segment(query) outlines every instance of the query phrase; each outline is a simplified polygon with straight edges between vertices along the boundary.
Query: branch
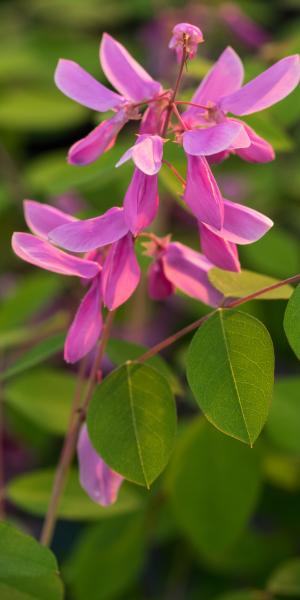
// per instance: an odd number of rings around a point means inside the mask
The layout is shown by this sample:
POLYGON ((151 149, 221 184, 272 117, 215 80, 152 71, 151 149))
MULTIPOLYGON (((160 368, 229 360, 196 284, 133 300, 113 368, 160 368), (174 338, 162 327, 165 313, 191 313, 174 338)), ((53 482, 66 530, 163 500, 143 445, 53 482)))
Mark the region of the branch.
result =
MULTIPOLYGON (((213 315, 217 311, 214 310, 175 333, 152 347, 135 360, 139 362, 143 363, 178 340, 199 327, 213 315)), ((225 309, 230 309, 243 304, 262 295, 267 292, 291 283, 295 283, 300 281, 300 274, 294 276, 268 286, 241 298, 232 301, 222 307, 225 309)))

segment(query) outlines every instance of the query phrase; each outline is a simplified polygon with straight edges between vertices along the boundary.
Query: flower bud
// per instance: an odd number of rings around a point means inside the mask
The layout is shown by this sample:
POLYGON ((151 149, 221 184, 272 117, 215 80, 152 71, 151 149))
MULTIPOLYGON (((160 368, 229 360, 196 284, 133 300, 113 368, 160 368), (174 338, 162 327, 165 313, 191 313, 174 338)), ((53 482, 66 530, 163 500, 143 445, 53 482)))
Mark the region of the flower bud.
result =
POLYGON ((178 63, 182 60, 183 53, 183 49, 185 48, 187 57, 192 59, 196 56, 198 44, 204 41, 203 35, 200 29, 193 25, 186 23, 181 23, 176 25, 173 29, 173 35, 170 41, 169 46, 170 49, 174 49, 176 51, 178 63))

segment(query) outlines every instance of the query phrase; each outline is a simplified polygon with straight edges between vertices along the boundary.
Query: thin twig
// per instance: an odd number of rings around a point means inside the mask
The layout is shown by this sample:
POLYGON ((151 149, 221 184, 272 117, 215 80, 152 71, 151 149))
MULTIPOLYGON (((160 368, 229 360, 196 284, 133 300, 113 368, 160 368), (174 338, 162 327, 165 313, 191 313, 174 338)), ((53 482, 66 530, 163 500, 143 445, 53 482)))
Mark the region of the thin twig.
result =
POLYGON ((181 176, 177 169, 168 161, 164 159, 163 158, 162 163, 165 164, 169 168, 181 183, 182 183, 183 187, 185 187, 186 183, 185 179, 181 176))
POLYGON ((78 377, 79 384, 75 393, 68 430, 66 434, 59 462, 57 467, 48 509, 42 530, 40 541, 43 545, 47 546, 51 544, 57 517, 57 513, 60 500, 64 490, 69 469, 75 453, 78 436, 83 419, 97 382, 97 375, 103 358, 110 333, 115 313, 113 311, 108 313, 104 330, 91 371, 82 405, 80 406, 83 385, 81 383, 84 377, 85 367, 84 360, 81 365, 78 377))
POLYGON ((183 53, 181 62, 177 78, 173 92, 169 102, 169 105, 166 111, 166 116, 164 124, 162 131, 162 138, 166 137, 167 132, 171 115, 172 113, 172 106, 175 101, 176 96, 179 88, 183 73, 184 68, 186 64, 187 54, 186 48, 184 44, 183 51, 183 53))
MULTIPOLYGON (((135 360, 142 363, 146 361, 178 340, 199 327, 211 317, 217 310, 214 310, 197 320, 153 346, 135 360)), ((278 288, 284 285, 300 281, 300 273, 298 275, 291 277, 261 289, 246 296, 230 302, 222 307, 224 309, 229 309, 243 304, 262 295, 267 292, 278 288)))

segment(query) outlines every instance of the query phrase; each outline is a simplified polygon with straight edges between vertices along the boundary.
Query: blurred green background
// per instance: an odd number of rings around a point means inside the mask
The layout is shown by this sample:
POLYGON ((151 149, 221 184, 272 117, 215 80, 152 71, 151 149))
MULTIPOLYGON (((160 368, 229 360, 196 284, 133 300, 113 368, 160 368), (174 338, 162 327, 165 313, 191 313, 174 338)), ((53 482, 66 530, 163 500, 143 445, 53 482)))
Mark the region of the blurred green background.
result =
MULTIPOLYGON (((49 494, 52 474, 66 426, 74 381, 72 369, 63 365, 61 350, 64 332, 81 292, 77 284, 32 268, 13 256, 10 245, 11 232, 25 229, 22 208, 23 197, 47 202, 85 217, 100 214, 112 205, 121 204, 131 173, 130 164, 117 170, 113 166, 133 140, 134 126, 125 128, 113 149, 89 167, 76 167, 66 164, 67 147, 88 133, 101 118, 63 96, 54 86, 53 75, 59 57, 76 60, 99 80, 104 81, 98 58, 99 39, 106 30, 123 43, 155 78, 160 78, 168 88, 176 75, 175 59, 167 47, 172 27, 178 22, 192 22, 203 30, 206 42, 189 68, 181 94, 188 99, 196 85, 227 44, 234 46, 244 61, 247 81, 280 58, 300 51, 300 4, 298 0, 216 2, 155 0, 2 0, 0 6, 0 205, 1 227, 0 280, 0 359, 4 374, 2 396, 5 419, 2 426, 7 484, 6 507, 12 520, 31 532, 38 532, 49 494), (44 355, 40 347, 31 368, 12 370, 24 353, 46 338, 51 340, 44 355)), ((148 494, 128 484, 115 508, 104 510, 91 503, 79 489, 76 472, 72 474, 60 511, 61 517, 54 543, 67 585, 67 597, 71 600, 170 600, 262 600, 281 596, 283 588, 273 575, 268 592, 262 591, 274 570, 300 551, 300 368, 287 342, 282 327, 284 301, 249 303, 244 309, 259 317, 267 326, 275 344, 277 381, 269 423, 253 451, 204 425, 184 378, 186 339, 165 355, 171 365, 181 419, 180 435, 172 463, 148 494)), ((279 104, 247 121, 275 147, 277 158, 272 164, 250 165, 234 157, 214 169, 224 195, 266 213, 276 225, 261 241, 240 251, 243 267, 282 279, 300 272, 299 234, 300 230, 300 88, 279 104)), ((144 282, 129 303, 119 311, 114 337, 149 346, 203 314, 207 309, 197 302, 178 295, 165 304, 149 302, 144 282)), ((162 170, 160 180, 161 211, 155 226, 158 234, 174 233, 174 238, 197 248, 197 230, 178 202, 178 188, 168 171, 162 170)), ((136 347, 117 341, 110 343, 106 369, 132 356, 136 347)), ((288 580, 296 598, 300 598, 300 566, 297 562, 289 571, 288 580)), ((185 167, 182 156, 175 147, 168 150, 170 159, 183 174, 185 167)), ((141 263, 146 271, 148 261, 140 254, 141 263)))

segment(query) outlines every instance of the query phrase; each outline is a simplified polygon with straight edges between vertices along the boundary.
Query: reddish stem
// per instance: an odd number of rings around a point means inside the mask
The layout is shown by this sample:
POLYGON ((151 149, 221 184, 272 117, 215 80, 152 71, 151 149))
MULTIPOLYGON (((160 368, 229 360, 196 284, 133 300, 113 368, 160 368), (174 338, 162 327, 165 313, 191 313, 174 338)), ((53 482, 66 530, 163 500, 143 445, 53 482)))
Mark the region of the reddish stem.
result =
POLYGON ((162 161, 173 173, 182 184, 185 188, 186 183, 185 179, 184 179, 173 165, 168 161, 164 159, 162 161))

